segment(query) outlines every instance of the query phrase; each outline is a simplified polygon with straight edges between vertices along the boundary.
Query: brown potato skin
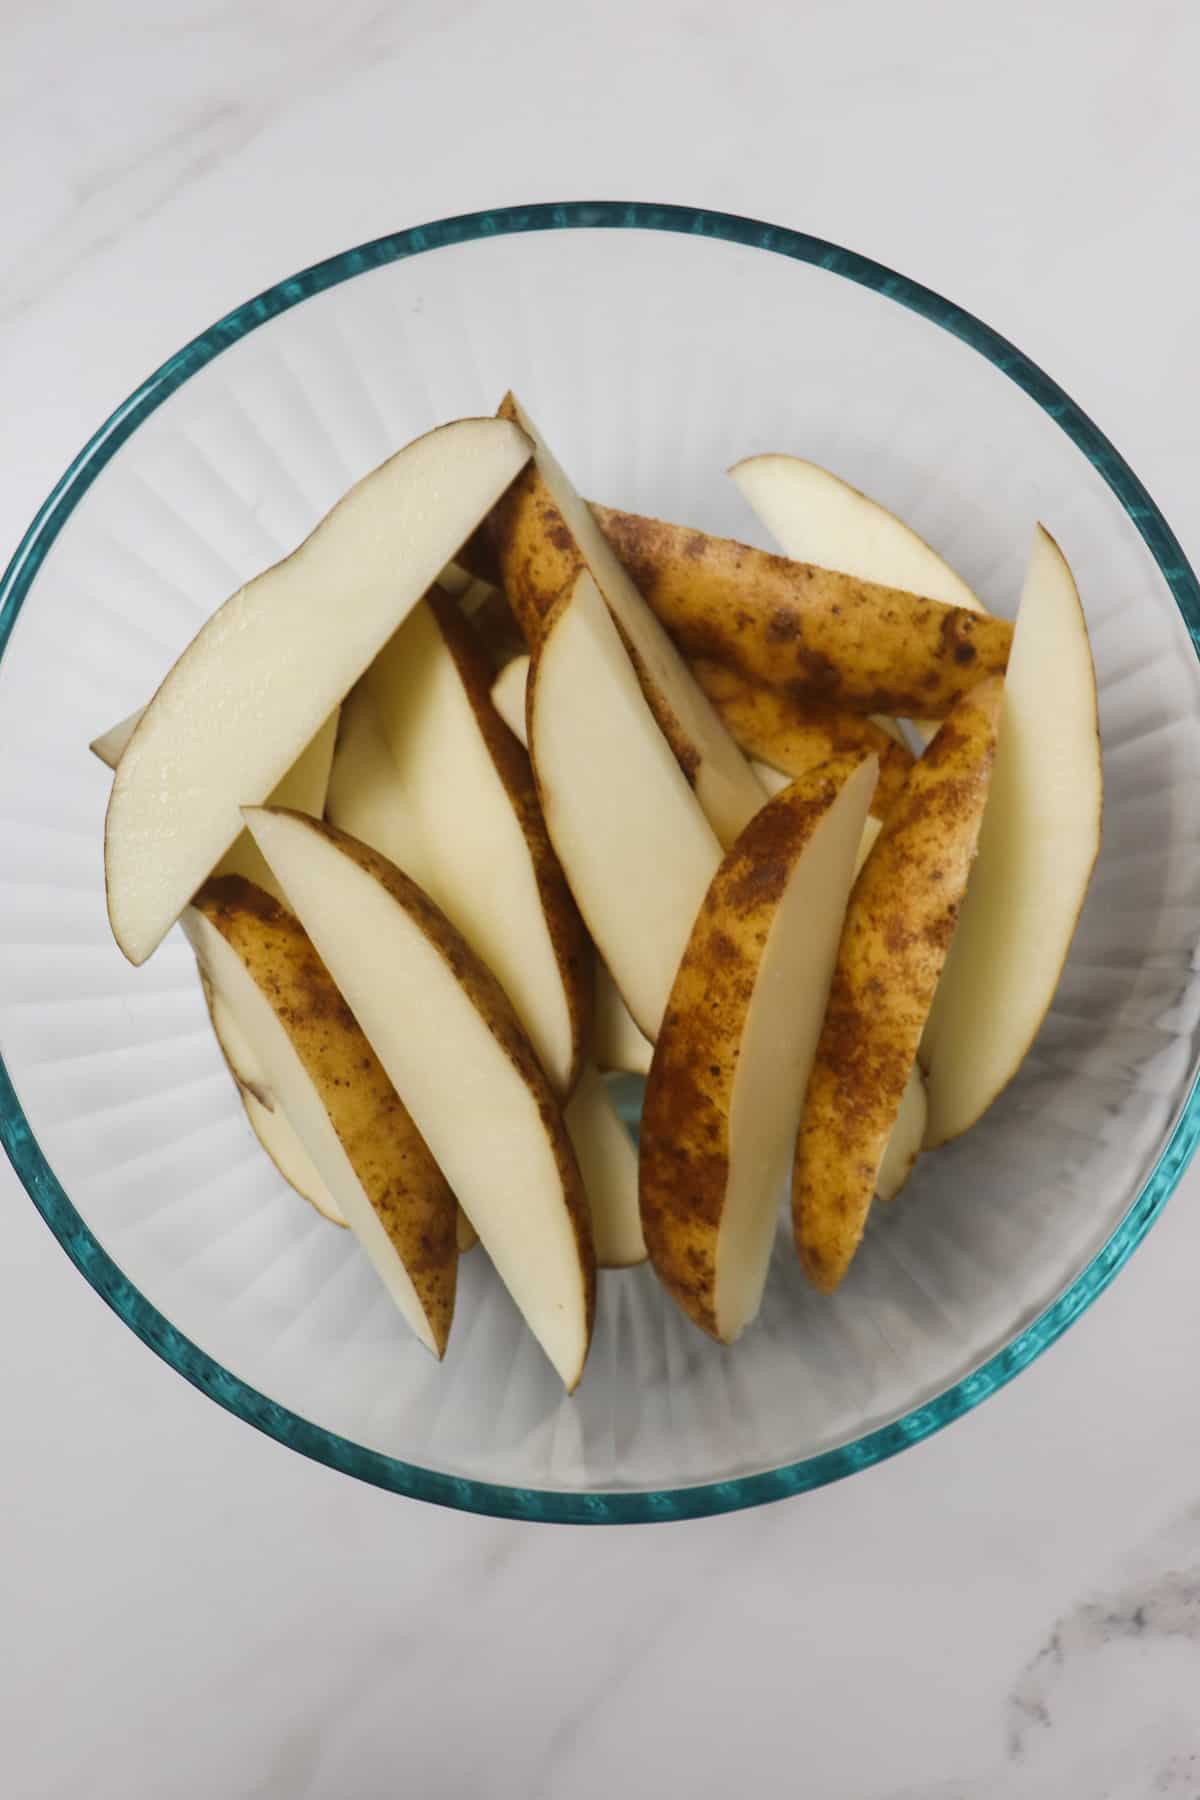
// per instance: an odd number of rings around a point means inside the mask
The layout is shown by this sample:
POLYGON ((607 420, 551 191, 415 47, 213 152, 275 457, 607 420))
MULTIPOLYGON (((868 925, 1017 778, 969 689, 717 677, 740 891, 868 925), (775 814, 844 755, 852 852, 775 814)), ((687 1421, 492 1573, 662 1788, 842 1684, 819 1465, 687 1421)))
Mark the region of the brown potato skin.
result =
POLYGON ((681 526, 593 505, 593 514, 648 602, 688 656, 726 663, 755 680, 853 711, 927 718, 944 718, 967 691, 1006 667, 1012 636, 1011 623, 786 558, 681 526))
POLYGON ((827 1010, 801 1120, 794 1162, 792 1200, 795 1243, 802 1265, 816 1288, 830 1294, 845 1276, 863 1235, 877 1176, 952 937, 976 849, 995 753, 1003 681, 992 676, 960 701, 914 769, 855 885, 848 907, 827 1010))
POLYGON ((435 588, 427 601, 455 666, 484 742, 509 799, 527 845, 552 946, 568 1005, 572 1035, 572 1060, 564 1098, 574 1089, 591 1035, 594 988, 594 967, 591 943, 546 829, 529 756, 502 720, 491 701, 492 669, 453 599, 435 588))
POLYGON ((699 659, 692 664, 693 674, 720 714, 731 735, 746 754, 794 778, 824 764, 833 756, 874 753, 879 760, 879 778, 870 811, 882 821, 903 789, 915 759, 909 749, 864 715, 801 698, 784 690, 756 682, 719 663, 699 659))
POLYGON ((596 1292, 594 1247, 589 1204, 558 1100, 502 986, 452 923, 416 883, 385 858, 345 832, 291 809, 268 809, 284 813, 338 845, 358 867, 374 877, 415 922, 446 963, 535 1098, 562 1181, 563 1191, 578 1245, 584 1284, 585 1314, 589 1340, 594 1322, 596 1292))
POLYGON ((429 1322, 439 1355, 444 1353, 453 1317, 457 1268, 457 1202, 439 1168, 299 922, 273 898, 240 876, 225 876, 208 880, 191 903, 225 937, 271 1006, 318 1091, 328 1115, 370 1201, 409 1273, 429 1322))
POLYGON ((730 1159, 729 1117, 742 1031, 770 926, 792 871, 816 827, 863 756, 849 752, 810 772, 765 804, 726 855, 705 896, 671 992, 646 1085, 640 1129, 639 1192, 643 1232, 651 1260, 668 1293, 700 1328, 721 1342, 716 1314, 717 1246, 724 1206, 730 1159))

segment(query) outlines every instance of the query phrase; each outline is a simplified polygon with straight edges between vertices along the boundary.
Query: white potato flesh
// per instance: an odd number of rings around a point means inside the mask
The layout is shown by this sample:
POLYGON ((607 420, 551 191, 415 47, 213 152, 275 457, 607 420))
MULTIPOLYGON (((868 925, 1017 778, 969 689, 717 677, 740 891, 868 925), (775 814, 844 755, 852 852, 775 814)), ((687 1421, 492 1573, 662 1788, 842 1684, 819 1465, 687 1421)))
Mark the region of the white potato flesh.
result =
POLYGON ((647 1254, 641 1224, 638 1193, 638 1162, 636 1148, 615 1107, 607 1087, 596 1066, 585 1065, 564 1115, 588 1196, 598 1267, 623 1269, 643 1262, 647 1254))
POLYGON ((421 1133, 521 1313, 570 1391, 579 1380, 588 1347, 587 1286, 562 1174, 539 1099, 420 922, 379 882, 318 829, 297 816, 247 808, 247 823, 289 897, 289 901, 421 1133))
POLYGON ((239 589, 205 624, 154 695, 119 761, 106 820, 105 859, 109 917, 118 945, 134 964, 146 960, 241 830, 240 805, 265 800, 367 665, 523 466, 531 448, 521 432, 507 420, 458 420, 408 445, 351 490, 292 555, 239 589))
POLYGON ((721 846, 649 708, 622 640, 592 577, 585 569, 552 619, 534 657, 529 714, 532 754, 549 834, 588 928, 637 1025, 647 1038, 654 1039, 696 914, 721 859, 721 846))
POLYGON ((876 1178, 876 1195, 885 1202, 895 1198, 908 1180, 924 1142, 928 1109, 927 1093, 921 1070, 915 1066, 910 1072, 906 1086, 876 1178))
POLYGON ((1053 538, 1039 525, 1021 597, 1005 684, 997 753, 977 856, 954 938, 923 1039, 922 1052, 929 1090, 928 1148, 958 1137, 978 1119, 1016 1073, 1054 997, 1099 849, 1103 790, 1095 675, 1084 615, 1071 570, 1053 538))

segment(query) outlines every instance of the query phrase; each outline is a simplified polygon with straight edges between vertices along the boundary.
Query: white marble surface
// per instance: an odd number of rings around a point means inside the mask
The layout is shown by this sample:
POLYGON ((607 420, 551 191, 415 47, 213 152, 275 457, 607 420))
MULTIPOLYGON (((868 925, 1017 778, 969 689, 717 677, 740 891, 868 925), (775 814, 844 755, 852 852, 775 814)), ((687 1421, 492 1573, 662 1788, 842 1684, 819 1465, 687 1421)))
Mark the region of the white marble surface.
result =
MULTIPOLYGON (((15 1800, 418 1797, 585 1800, 675 1786, 699 1800, 745 1790, 864 1800, 1123 1800, 1200 1794, 1200 1219, 1195 1171, 1117 1285, 1050 1355, 979 1412, 900 1460, 793 1504, 688 1526, 578 1532, 503 1524, 418 1507, 309 1465, 221 1413, 144 1350, 76 1276, 4 1167, 0 1329, 5 1405, 0 1466, 0 1787, 15 1800)), ((457 1, 4 0, 0 7, 0 555, 7 551, 72 452, 146 371, 225 308, 297 266, 392 227, 492 202, 595 195, 687 200, 803 225, 893 262, 976 309, 1039 358, 1117 439, 1196 556, 1200 445, 1195 416, 1200 140, 1194 105, 1200 14, 1189 1, 982 5, 675 0, 587 9, 527 0, 501 8, 457 1)))

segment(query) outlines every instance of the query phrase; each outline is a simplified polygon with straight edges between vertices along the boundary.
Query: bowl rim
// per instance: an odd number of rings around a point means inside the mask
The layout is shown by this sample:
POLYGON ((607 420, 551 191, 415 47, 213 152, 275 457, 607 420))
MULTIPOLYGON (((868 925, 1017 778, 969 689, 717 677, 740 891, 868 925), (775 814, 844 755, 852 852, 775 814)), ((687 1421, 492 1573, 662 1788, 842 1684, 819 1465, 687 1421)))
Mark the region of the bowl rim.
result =
MULTIPOLYGON (((594 1493, 522 1488, 449 1475, 379 1453, 315 1424, 247 1384, 176 1329, 129 1280, 97 1241, 55 1176, 23 1113, 7 1068, 0 1056, 0 1138, 19 1178, 64 1251, 119 1318, 170 1366, 230 1412, 293 1450, 368 1483, 414 1498, 485 1515, 562 1523, 637 1523, 710 1516, 812 1490, 891 1457, 961 1417, 1031 1364, 1094 1302, 1137 1247, 1176 1187, 1200 1137, 1200 1077, 1194 1070, 1187 1097, 1146 1181, 1104 1244, 1057 1298, 981 1366, 902 1417, 834 1448, 778 1468, 733 1479, 658 1490, 613 1489, 594 1493)), ((339 284, 399 260, 483 238, 553 230, 633 229, 687 234, 761 250, 809 264, 868 288, 958 337, 1027 393, 1092 463, 1140 534, 1172 594, 1200 660, 1200 587, 1178 541, 1141 481, 1098 427, 1056 383, 1014 345, 965 309, 880 263, 815 236, 725 212, 625 201, 570 201, 476 211, 400 230, 333 255, 267 288, 201 332, 146 379, 84 445, 40 507, 0 581, 0 659, 46 555, 80 499, 121 446, 166 399, 228 347, 292 307, 339 284)))

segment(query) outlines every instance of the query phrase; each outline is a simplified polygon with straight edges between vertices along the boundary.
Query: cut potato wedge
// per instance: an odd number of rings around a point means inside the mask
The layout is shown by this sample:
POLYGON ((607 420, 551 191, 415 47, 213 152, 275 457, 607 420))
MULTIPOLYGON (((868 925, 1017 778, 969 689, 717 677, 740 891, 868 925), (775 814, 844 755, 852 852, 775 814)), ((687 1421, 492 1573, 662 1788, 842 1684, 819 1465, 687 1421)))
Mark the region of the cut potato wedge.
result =
POLYGON ((753 679, 851 711, 943 718, 964 693, 1006 666, 1011 639, 1009 622, 808 564, 803 564, 681 526, 593 506, 596 519, 637 586, 687 656, 725 663, 753 679))
POLYGON ((294 813, 248 807, 246 821, 326 966, 458 1197, 494 1266, 569 1392, 579 1383, 590 1340, 595 1304, 595 1257, 586 1194, 562 1114, 540 1064, 499 982, 419 886, 380 856, 330 826, 294 813))
POLYGON ((1021 598, 1002 714, 998 755, 975 870, 921 1048, 930 1090, 926 1146, 937 1146, 965 1132, 1003 1091, 1028 1052, 1058 985, 1100 847, 1103 789, 1095 675, 1084 615, 1069 566, 1051 535, 1039 526, 1021 598))
POLYGON ((532 757, 547 828, 584 920, 637 1025, 647 1038, 655 1038, 693 921, 721 858, 721 847, 651 712, 620 634, 590 573, 584 568, 546 621, 532 657, 527 711, 532 757))
MULTIPOLYGON (((427 852, 417 865, 369 832, 352 832, 414 876, 504 986, 557 1092, 566 1095, 575 1084, 590 1034, 594 978, 591 951, 574 901, 547 834, 527 753, 514 740, 490 700, 492 672, 453 603, 435 591, 413 613, 369 668, 362 684, 373 702, 392 763, 379 779, 394 784, 414 832, 423 836, 427 852)), ((329 817, 339 824, 338 808, 330 805, 329 817)))
POLYGON ((840 571, 861 581, 883 584, 969 611, 986 611, 968 583, 910 527, 883 506, 819 465, 788 454, 773 453, 746 458, 728 472, 786 557, 826 569, 840 571))
POLYGON ((742 750, 758 764, 763 762, 792 779, 838 756, 874 754, 879 764, 879 777, 871 807, 876 816, 883 819, 903 787, 914 760, 912 753, 865 715, 798 698, 790 692, 755 681, 719 663, 700 660, 692 665, 694 674, 742 750))
POLYGON ((531 452, 529 442, 515 426, 504 420, 462 420, 417 439, 351 490, 292 555, 239 590, 203 626, 148 705, 118 763, 106 819, 105 864, 109 917, 116 941, 131 962, 141 963, 154 951, 197 887, 239 836, 241 803, 265 799, 364 669, 522 467, 531 452))
POLYGON ((627 1268, 645 1262, 647 1253, 641 1225, 638 1194, 638 1160, 636 1148, 616 1109, 605 1082, 594 1063, 585 1065, 564 1114, 588 1197, 597 1267, 607 1269, 627 1268))
POLYGON ((928 1110, 926 1086, 919 1067, 914 1066, 910 1071, 901 1102, 880 1164, 876 1182, 876 1197, 885 1202, 895 1199, 909 1179, 923 1146, 928 1110))
POLYGON ((961 700, 910 777, 856 883, 848 906, 833 982, 797 1137, 792 1194, 795 1242, 804 1269, 818 1289, 832 1293, 848 1270, 862 1236, 886 1148, 894 1130, 974 859, 994 758, 1003 682, 995 676, 961 700))
POLYGON ((145 710, 144 706, 138 709, 97 737, 89 745, 89 749, 110 771, 114 771, 145 710))
POLYGON ((241 1100, 251 1129, 281 1177, 327 1221, 344 1228, 346 1220, 271 1090, 265 1072, 224 996, 217 994, 206 974, 200 969, 200 979, 214 1033, 241 1100))
POLYGON ((453 1316, 457 1262, 455 1201, 443 1175, 298 922, 286 908, 241 878, 227 876, 205 883, 184 915, 184 929, 216 996, 226 997, 258 1064, 324 1182, 405 1319, 423 1343, 439 1358, 444 1352, 453 1316))
POLYGON ((648 1078, 641 1125, 640 1186, 643 1229, 657 1273, 685 1313, 720 1342, 732 1343, 758 1312, 802 1106, 825 1010, 859 843, 877 776, 876 760, 845 757, 801 777, 762 809, 721 864, 704 898, 673 987, 648 1078))
MULTIPOLYGON (((652 1046, 634 1022, 611 976, 603 963, 597 963, 594 1000, 592 1054, 600 1070, 645 1074, 650 1066, 652 1046)), ((523 747, 527 744, 526 717, 526 699, 529 657, 523 654, 506 664, 491 686, 492 701, 497 711, 523 747)))
POLYGON ((729 844, 762 804, 763 795, 749 767, 668 636, 600 532, 591 513, 511 393, 502 404, 501 415, 517 423, 534 444, 534 460, 491 515, 488 526, 499 563, 502 583, 532 650, 551 609, 586 565, 617 624, 651 710, 720 842, 729 844))

